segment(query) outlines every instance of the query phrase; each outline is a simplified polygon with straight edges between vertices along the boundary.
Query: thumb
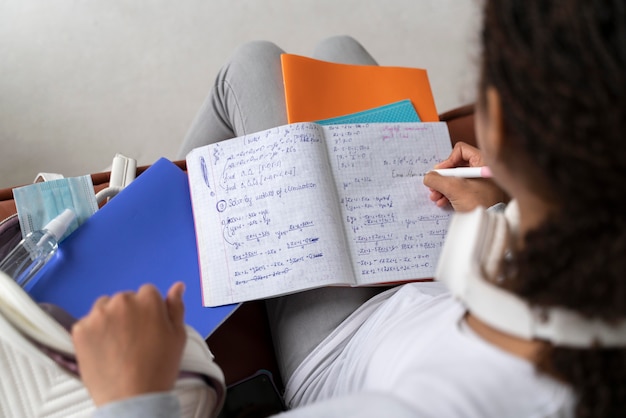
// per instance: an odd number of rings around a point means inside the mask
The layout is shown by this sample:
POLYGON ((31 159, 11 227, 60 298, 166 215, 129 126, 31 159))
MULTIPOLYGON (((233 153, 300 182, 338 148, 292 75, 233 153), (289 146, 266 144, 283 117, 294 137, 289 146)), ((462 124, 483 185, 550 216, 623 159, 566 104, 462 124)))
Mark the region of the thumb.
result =
POLYGON ((454 196, 455 192, 460 188, 462 188, 461 184, 463 179, 452 177, 446 177, 432 171, 425 174, 423 182, 424 182, 424 185, 440 193, 449 199, 450 197, 454 196))
POLYGON ((184 303, 182 299, 183 294, 185 290, 185 284, 181 282, 177 282, 171 286, 167 293, 166 300, 168 315, 175 326, 182 325, 184 321, 184 311, 185 313, 184 303))

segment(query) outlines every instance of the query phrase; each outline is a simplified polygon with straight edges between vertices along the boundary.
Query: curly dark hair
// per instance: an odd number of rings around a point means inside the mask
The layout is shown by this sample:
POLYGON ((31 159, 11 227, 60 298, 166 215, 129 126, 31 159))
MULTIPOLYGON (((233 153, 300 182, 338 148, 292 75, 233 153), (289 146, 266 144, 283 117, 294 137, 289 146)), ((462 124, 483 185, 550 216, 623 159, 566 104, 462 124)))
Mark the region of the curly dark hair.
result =
MULTIPOLYGON (((520 151, 529 158, 532 166, 520 172, 539 194, 556 205, 559 210, 540 226, 525 236, 525 245, 513 262, 516 275, 510 279, 509 288, 536 306, 560 306, 609 321, 626 318, 626 3, 620 0, 487 0, 484 11, 483 34, 482 87, 493 86, 500 94, 506 145, 501 157, 515 169, 520 151)), ((606 417, 626 414, 626 349, 591 348, 583 349, 548 346, 539 365, 540 369, 571 385, 577 397, 576 415, 580 417, 606 417)))

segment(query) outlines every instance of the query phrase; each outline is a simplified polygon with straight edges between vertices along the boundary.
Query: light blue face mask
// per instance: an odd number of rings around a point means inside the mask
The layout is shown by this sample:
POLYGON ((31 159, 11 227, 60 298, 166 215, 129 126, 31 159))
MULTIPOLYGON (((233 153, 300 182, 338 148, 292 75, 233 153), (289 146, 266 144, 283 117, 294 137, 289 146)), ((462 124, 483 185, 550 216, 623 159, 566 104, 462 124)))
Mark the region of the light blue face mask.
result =
POLYGON ((79 177, 65 178, 38 183, 13 189, 14 197, 22 235, 26 236, 30 232, 42 229, 48 222, 56 217, 66 209, 70 209, 76 214, 76 218, 70 226, 61 240, 65 238, 92 215, 98 208, 92 182, 89 175, 79 177))

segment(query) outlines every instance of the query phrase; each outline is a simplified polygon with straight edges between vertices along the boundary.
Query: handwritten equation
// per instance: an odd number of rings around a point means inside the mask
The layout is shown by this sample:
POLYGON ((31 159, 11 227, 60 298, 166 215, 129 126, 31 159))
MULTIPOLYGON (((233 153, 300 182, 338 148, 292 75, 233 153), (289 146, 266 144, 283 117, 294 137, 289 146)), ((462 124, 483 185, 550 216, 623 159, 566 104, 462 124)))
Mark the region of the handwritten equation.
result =
POLYGON ((196 157, 205 161, 206 181, 196 181, 195 187, 202 193, 192 193, 193 200, 204 200, 198 206, 206 210, 195 216, 201 267, 206 269, 208 278, 224 281, 220 286, 211 286, 212 297, 221 292, 223 297, 257 298, 290 291, 294 288, 311 287, 326 283, 336 283, 339 276, 349 281, 352 275, 350 264, 346 262, 345 241, 322 129, 316 124, 293 124, 211 145, 196 157), (206 237, 206 245, 199 237, 206 237))
POLYGON ((446 132, 442 141, 441 124, 377 124, 323 126, 306 123, 288 125, 210 145, 194 151, 187 157, 203 281, 211 280, 203 294, 224 303, 259 298, 329 284, 363 284, 432 276, 446 232, 449 215, 429 202, 421 178, 434 164, 448 156, 451 147, 446 132))
POLYGON ((330 153, 347 237, 351 246, 356 274, 365 282, 379 282, 382 275, 394 280, 404 280, 412 278, 432 276, 436 267, 436 261, 445 239, 450 214, 437 208, 428 199, 428 191, 422 183, 423 176, 438 162, 446 158, 450 153, 449 143, 444 146, 436 138, 441 135, 441 125, 372 124, 360 125, 328 126, 331 142, 330 153))

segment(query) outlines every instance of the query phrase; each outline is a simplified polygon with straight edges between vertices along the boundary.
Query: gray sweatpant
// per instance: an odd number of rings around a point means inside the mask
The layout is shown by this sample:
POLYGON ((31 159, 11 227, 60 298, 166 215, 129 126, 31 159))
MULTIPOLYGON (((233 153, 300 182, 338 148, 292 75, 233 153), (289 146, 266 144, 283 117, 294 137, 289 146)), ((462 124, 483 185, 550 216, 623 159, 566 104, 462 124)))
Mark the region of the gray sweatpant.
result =
MULTIPOLYGON (((287 120, 280 56, 284 51, 271 42, 257 41, 245 44, 237 49, 220 71, 210 92, 187 133, 178 155, 182 159, 193 148, 286 124, 287 120)), ((365 301, 380 292, 384 288, 323 288, 267 300, 266 304, 281 375, 285 383, 299 364, 329 333, 365 301)), ((375 61, 357 41, 347 36, 336 36, 323 41, 316 47, 312 57, 322 60, 350 64, 376 65, 375 61)))

